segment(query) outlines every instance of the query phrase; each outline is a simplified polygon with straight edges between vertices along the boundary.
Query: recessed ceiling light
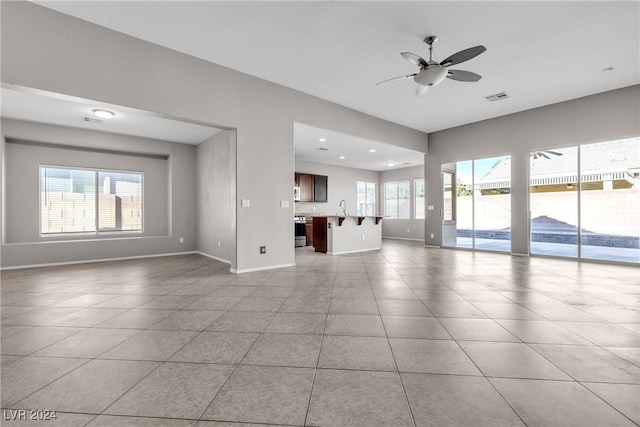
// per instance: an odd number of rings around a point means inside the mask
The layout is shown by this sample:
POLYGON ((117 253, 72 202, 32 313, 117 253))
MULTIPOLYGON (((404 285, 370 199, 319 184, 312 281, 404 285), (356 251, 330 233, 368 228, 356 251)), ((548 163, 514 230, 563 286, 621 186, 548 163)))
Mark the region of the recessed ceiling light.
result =
POLYGON ((391 161, 387 162, 386 161, 386 165, 389 167, 392 167, 396 165, 396 163, 391 161))
POLYGON ((319 138, 319 142, 326 142, 326 138, 319 138))
POLYGON ((93 112, 98 118, 105 120, 109 119, 115 116, 115 113, 111 111, 102 109, 94 109, 93 112))
POLYGON ((372 153, 376 152, 376 149, 370 149, 369 152, 372 153))
POLYGON ((346 159, 346 157, 344 156, 339 156, 340 159, 346 159))

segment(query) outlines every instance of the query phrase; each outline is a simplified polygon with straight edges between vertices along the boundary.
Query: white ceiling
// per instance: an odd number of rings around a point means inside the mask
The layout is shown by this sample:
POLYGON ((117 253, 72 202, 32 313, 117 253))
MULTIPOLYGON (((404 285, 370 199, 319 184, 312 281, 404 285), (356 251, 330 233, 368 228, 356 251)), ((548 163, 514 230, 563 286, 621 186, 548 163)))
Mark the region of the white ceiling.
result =
POLYGON ((198 144, 219 132, 218 128, 160 117, 147 112, 113 105, 36 91, 2 88, 0 97, 1 101, 0 113, 2 117, 7 118, 97 131, 135 136, 188 144, 198 144), (84 117, 96 119, 93 109, 106 109, 115 113, 114 117, 100 122, 90 121, 84 121, 84 117))
POLYGON ((424 153, 394 146, 380 142, 365 139, 299 123, 294 123, 295 145, 295 156, 297 161, 327 164, 368 170, 381 171, 423 165, 424 161, 424 153))
POLYGON ((430 132, 640 83, 640 1, 513 1, 416 1, 410 2, 358 1, 354 2, 326 1, 247 2, 243 1, 36 1, 42 5, 133 36, 311 94, 384 119, 426 132, 430 132), (409 79, 376 87, 375 82, 417 71, 416 67, 403 59, 398 53, 409 51, 425 57, 428 50, 422 41, 427 35, 437 35, 439 40, 435 47, 436 59, 441 60, 462 49, 481 44, 488 48, 484 54, 452 68, 472 71, 484 76, 477 84, 446 80, 420 97, 414 96, 415 84, 409 79), (491 103, 484 97, 503 91, 508 93, 509 99, 491 103))

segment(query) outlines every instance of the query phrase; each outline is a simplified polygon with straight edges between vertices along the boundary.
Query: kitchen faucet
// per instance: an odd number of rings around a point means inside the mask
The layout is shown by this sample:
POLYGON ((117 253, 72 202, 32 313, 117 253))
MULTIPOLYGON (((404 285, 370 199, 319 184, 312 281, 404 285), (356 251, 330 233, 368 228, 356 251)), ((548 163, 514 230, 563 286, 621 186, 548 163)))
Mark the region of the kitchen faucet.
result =
POLYGON ((343 198, 340 203, 339 205, 341 208, 344 202, 343 212, 345 216, 348 216, 347 209, 347 203, 343 198))

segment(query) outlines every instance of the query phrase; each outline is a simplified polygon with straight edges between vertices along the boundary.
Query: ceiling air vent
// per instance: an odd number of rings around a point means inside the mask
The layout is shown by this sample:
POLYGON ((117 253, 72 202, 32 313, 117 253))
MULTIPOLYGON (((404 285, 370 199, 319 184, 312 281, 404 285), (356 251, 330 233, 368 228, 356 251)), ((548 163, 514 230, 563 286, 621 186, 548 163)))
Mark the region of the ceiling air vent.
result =
POLYGON ((491 102, 492 102, 505 99, 509 97, 505 92, 501 92, 501 93, 494 94, 486 97, 487 100, 491 102))
POLYGON ((96 124, 101 124, 102 122, 102 120, 97 118, 88 117, 84 116, 86 117, 82 117, 82 119, 84 122, 88 122, 96 124))
POLYGON ((329 151, 329 149, 327 148, 321 147, 319 147, 314 150, 321 151, 329 151))

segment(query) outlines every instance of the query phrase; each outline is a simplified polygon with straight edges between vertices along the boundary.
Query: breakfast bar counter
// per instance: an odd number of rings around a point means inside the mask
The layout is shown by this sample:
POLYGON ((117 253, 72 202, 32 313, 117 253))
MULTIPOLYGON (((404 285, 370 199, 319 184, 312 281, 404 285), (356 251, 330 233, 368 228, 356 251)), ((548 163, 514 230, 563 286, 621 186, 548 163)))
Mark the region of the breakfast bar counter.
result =
POLYGON ((381 216, 339 216, 313 216, 313 240, 315 251, 334 255, 377 250, 381 250, 382 229, 381 216))

